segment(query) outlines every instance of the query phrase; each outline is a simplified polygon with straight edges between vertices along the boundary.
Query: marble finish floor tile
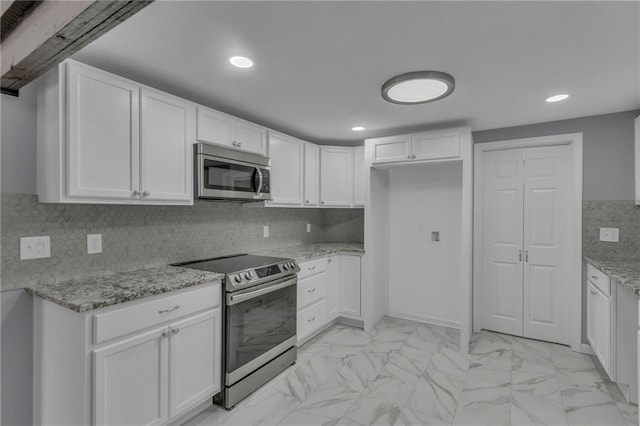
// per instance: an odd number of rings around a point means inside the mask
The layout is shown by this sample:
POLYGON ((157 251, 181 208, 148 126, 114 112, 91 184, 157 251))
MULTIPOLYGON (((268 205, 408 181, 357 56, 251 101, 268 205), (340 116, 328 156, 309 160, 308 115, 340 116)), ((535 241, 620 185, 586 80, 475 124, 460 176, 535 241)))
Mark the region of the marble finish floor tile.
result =
POLYGON ((439 326, 423 324, 385 316, 369 332, 343 325, 334 325, 298 348, 298 362, 229 411, 213 405, 184 424, 191 426, 231 426, 262 425, 309 426, 313 425, 338 426, 387 425, 391 426, 450 425, 549 425, 553 426, 604 425, 638 425, 638 407, 626 404, 621 395, 592 356, 573 352, 569 347, 482 330, 471 337, 469 354, 459 353, 459 331, 439 326))

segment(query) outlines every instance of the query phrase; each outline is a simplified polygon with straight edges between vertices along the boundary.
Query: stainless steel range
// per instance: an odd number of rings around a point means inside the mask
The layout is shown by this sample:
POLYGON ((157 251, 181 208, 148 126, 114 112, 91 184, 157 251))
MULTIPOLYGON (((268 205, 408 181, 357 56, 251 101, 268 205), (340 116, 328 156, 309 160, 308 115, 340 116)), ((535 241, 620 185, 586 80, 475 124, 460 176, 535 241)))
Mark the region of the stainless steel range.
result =
POLYGON ((181 263, 173 265, 225 274, 223 285, 223 337, 222 375, 224 382, 221 393, 215 398, 215 402, 229 409, 296 361, 296 315, 297 273, 300 269, 294 260, 290 259, 242 254, 232 256, 181 263))

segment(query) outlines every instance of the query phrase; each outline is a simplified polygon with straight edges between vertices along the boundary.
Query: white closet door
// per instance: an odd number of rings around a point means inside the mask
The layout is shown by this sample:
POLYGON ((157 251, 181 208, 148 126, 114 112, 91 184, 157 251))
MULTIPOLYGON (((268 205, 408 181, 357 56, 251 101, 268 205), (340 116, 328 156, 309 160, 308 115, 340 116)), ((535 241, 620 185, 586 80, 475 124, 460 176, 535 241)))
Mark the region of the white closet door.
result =
POLYGON ((525 196, 524 201, 524 306, 523 336, 559 343, 568 343, 567 284, 570 278, 569 269, 570 255, 569 232, 571 227, 570 210, 570 178, 569 145, 529 148, 525 149, 524 183, 525 196))
POLYGON ((507 150, 486 152, 483 157, 483 222, 482 226, 483 240, 482 260, 483 266, 483 292, 482 296, 484 328, 515 335, 522 335, 522 304, 523 290, 522 279, 523 213, 523 160, 524 154, 522 149, 507 150))

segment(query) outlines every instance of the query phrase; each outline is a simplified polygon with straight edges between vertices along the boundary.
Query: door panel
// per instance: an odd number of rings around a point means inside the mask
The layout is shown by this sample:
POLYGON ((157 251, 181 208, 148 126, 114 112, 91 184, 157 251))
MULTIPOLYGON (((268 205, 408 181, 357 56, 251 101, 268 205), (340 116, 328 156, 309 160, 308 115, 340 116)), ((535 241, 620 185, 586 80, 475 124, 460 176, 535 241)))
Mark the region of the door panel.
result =
POLYGON ((524 321, 523 330, 525 336, 559 343, 568 343, 568 316, 566 308, 567 286, 569 279, 570 244, 567 232, 570 227, 570 177, 569 149, 568 145, 558 146, 527 148, 525 152, 524 183, 525 190, 524 203, 524 248, 525 252, 524 273, 524 321))
POLYGON ((273 204, 296 205, 302 205, 303 201, 303 178, 304 142, 278 134, 272 133, 269 136, 269 155, 271 159, 272 170, 270 177, 271 181, 273 204))
POLYGON ((483 214, 483 248, 482 252, 483 276, 483 322, 485 327, 497 331, 522 336, 522 263, 519 257, 523 242, 522 237, 523 218, 522 214, 523 196, 522 174, 523 170, 523 149, 486 152, 483 158, 484 181, 483 214))

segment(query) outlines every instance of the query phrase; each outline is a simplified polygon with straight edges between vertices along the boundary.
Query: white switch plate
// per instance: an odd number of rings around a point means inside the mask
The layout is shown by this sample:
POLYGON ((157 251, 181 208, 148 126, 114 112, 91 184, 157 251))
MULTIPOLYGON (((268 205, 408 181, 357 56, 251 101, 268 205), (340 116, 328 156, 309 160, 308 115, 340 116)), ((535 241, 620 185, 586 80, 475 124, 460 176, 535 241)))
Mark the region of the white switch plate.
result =
POLYGON ((87 254, 93 254, 102 253, 102 238, 101 234, 87 234, 87 254))
POLYGON ((20 260, 25 260, 43 258, 50 258, 50 236, 38 236, 36 237, 26 237, 20 238, 20 260))
POLYGON ((265 226, 267 225, 263 226, 263 236, 264 238, 268 238, 269 236, 269 226, 265 226))
POLYGON ((600 228, 600 241, 613 242, 619 242, 619 228, 600 228))
POLYGON ((308 223, 306 227, 306 229, 307 233, 311 232, 311 224, 308 223))

